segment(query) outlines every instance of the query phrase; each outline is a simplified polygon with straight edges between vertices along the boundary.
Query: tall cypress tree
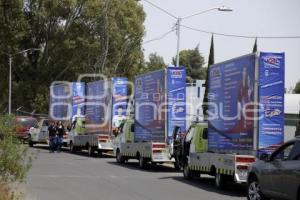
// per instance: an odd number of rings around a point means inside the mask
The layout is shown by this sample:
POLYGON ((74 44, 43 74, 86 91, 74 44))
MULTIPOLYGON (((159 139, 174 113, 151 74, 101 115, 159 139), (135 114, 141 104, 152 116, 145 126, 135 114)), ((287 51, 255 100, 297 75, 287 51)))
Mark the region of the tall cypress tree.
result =
POLYGON ((255 42, 253 47, 253 51, 251 52, 256 53, 257 51, 257 39, 256 37, 255 42))
POLYGON ((208 115, 207 117, 208 103, 208 90, 209 74, 209 67, 214 64, 214 43, 213 34, 211 38, 211 43, 209 56, 208 63, 206 79, 205 84, 205 92, 203 100, 203 104, 202 106, 204 119, 206 122, 208 115))

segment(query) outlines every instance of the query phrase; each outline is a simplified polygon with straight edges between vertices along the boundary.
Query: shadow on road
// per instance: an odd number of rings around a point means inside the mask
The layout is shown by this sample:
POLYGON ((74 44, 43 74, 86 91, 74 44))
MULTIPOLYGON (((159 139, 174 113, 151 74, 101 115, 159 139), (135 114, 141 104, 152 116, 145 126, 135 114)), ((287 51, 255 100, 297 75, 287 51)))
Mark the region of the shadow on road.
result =
MULTIPOLYGON (((67 147, 64 147, 61 149, 61 153, 66 153, 71 154, 76 156, 92 158, 113 158, 113 155, 108 153, 104 153, 100 156, 99 157, 97 153, 95 153, 95 156, 91 157, 87 154, 87 151, 78 151, 75 153, 71 153, 67 147)), ((39 150, 38 153, 49 153, 49 147, 46 145, 36 145, 33 147, 30 148, 37 149, 39 150), (44 151, 41 151, 42 150, 44 151)))
POLYGON ((115 165, 120 167, 124 167, 128 169, 135 170, 145 171, 149 172, 162 173, 179 173, 179 171, 178 171, 173 168, 172 167, 159 164, 147 164, 143 169, 139 168, 138 162, 127 162, 123 164, 120 164, 115 161, 115 162, 108 161, 107 163, 110 164, 115 165))
POLYGON ((168 177, 163 177, 158 179, 172 179, 191 186, 204 190, 222 195, 230 196, 235 197, 246 197, 246 185, 243 185, 230 182, 227 183, 225 188, 224 189, 220 189, 216 187, 214 182, 214 178, 212 177, 207 176, 207 177, 196 178, 191 180, 187 180, 182 176, 183 177, 173 176, 175 177, 170 176, 168 177))

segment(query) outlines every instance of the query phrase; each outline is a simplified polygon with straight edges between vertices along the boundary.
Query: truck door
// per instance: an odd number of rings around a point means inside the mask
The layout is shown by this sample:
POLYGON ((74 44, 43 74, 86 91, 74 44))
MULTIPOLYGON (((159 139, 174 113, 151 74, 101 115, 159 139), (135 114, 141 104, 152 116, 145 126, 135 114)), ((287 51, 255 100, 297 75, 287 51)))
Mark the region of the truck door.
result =
POLYGON ((206 128, 202 126, 196 126, 195 128, 193 140, 193 144, 195 145, 195 152, 198 153, 202 153, 207 151, 207 128, 206 128))

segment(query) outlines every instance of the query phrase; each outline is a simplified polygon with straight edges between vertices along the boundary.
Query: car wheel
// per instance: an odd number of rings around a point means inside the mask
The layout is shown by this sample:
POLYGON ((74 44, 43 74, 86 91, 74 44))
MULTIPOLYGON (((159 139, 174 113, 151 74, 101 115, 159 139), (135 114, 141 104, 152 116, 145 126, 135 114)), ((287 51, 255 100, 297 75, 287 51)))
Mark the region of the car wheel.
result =
POLYGON ((247 195, 247 199, 250 200, 268 200, 268 198, 263 195, 261 191, 260 185, 257 179, 255 178, 251 178, 253 179, 250 179, 248 186, 247 195))
POLYGON ((217 188, 223 189, 225 186, 225 176, 223 174, 217 173, 215 176, 215 184, 217 188))

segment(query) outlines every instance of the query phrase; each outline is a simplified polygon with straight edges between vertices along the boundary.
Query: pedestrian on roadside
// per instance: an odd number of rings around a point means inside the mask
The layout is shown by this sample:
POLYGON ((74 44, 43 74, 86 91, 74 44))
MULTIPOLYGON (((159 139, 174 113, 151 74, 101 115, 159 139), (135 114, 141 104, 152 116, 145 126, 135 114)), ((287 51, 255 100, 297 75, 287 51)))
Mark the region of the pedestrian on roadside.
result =
POLYGON ((55 151, 56 147, 56 130, 55 123, 53 122, 51 122, 48 128, 49 140, 49 149, 50 153, 53 153, 55 151))
POLYGON ((57 136, 57 152, 60 152, 61 150, 61 149, 63 142, 63 136, 65 133, 65 129, 62 123, 62 121, 58 121, 57 124, 56 128, 57 136))

